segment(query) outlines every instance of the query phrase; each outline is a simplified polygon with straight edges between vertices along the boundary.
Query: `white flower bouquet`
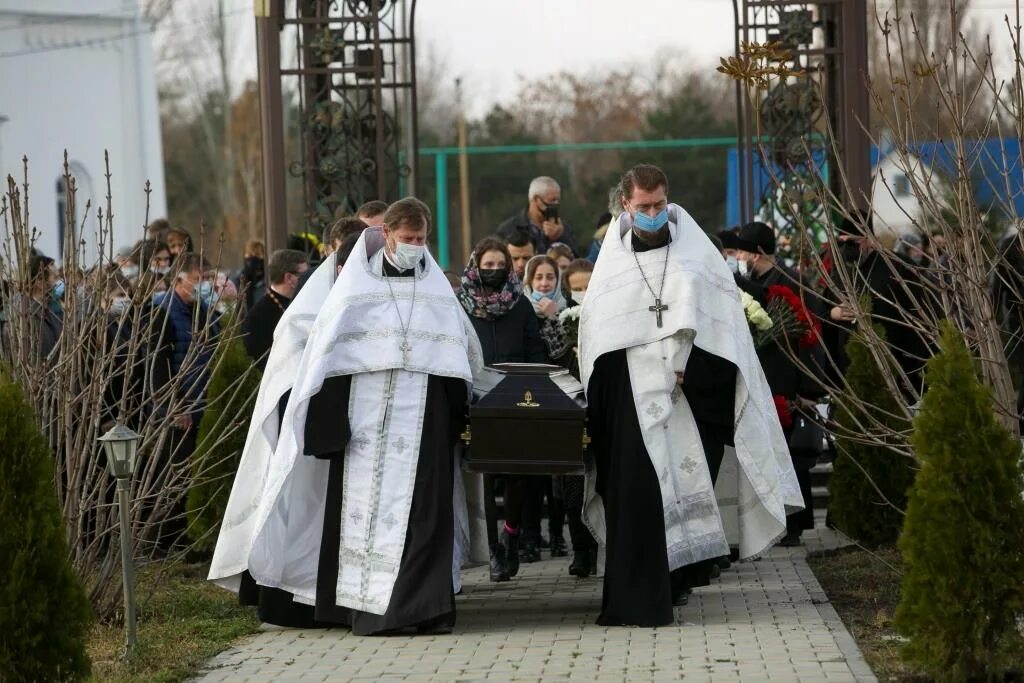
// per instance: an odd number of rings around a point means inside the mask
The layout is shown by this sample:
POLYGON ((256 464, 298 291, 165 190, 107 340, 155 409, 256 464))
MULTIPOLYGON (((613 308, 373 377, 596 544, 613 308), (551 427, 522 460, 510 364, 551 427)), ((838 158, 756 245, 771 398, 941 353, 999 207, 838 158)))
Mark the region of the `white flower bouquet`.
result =
POLYGON ((749 294, 741 291, 740 293, 741 301, 748 323, 751 327, 755 337, 763 336, 757 333, 765 333, 773 328, 774 322, 768 313, 760 303, 753 297, 749 294))
POLYGON ((565 309, 559 313, 558 317, 567 339, 570 345, 574 350, 578 350, 579 320, 582 309, 582 305, 577 305, 565 309))

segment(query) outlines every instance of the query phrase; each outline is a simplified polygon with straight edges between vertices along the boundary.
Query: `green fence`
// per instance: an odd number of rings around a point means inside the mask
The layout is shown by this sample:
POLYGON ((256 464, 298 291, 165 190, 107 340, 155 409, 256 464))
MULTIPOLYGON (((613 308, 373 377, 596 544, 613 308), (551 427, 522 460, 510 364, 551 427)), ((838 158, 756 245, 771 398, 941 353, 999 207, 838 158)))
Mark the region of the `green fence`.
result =
MULTIPOLYGON (((466 155, 520 154, 545 152, 619 150, 719 147, 729 147, 737 145, 736 137, 716 137, 712 138, 689 138, 679 139, 551 144, 505 145, 478 147, 471 146, 464 149, 466 155)), ((429 147, 418 150, 421 157, 433 157, 436 177, 436 215, 435 220, 438 236, 438 254, 440 265, 444 268, 448 267, 449 256, 448 173, 448 158, 457 156, 462 150, 457 147, 429 147)))

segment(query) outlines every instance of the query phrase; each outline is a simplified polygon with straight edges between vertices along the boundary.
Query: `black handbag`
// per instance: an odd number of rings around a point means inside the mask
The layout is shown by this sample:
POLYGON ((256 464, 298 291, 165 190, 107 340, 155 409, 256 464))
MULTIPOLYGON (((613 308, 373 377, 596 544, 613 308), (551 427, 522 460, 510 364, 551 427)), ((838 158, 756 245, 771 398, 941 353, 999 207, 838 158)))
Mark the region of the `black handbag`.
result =
POLYGON ((794 460, 794 464, 806 468, 813 467, 817 460, 824 450, 824 441, 825 435, 824 430, 818 422, 797 413, 794 417, 794 424, 789 436, 790 453, 794 460))

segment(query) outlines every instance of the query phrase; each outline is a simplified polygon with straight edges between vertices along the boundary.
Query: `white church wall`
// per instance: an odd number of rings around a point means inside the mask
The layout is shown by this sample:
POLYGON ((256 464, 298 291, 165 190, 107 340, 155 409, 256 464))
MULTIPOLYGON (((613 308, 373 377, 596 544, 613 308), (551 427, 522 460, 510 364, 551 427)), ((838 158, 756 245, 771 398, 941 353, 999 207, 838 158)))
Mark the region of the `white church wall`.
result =
POLYGON ((913 178, 922 186, 929 188, 928 193, 932 194, 938 181, 934 176, 930 177, 917 157, 910 157, 905 165, 899 155, 892 153, 882 158, 874 170, 872 202, 875 216, 874 223, 876 234, 892 242, 902 234, 918 231, 913 222, 921 220, 921 204, 913 190, 914 185, 913 178))
POLYGON ((149 33, 135 15, 129 2, 119 12, 106 5, 106 14, 81 15, 85 3, 57 0, 21 2, 4 2, 0 11, 0 113, 7 121, 0 126, 0 172, 21 178, 21 157, 29 157, 29 206, 32 224, 39 232, 37 247, 46 255, 61 258, 61 185, 63 155, 66 148, 78 191, 76 235, 85 242, 86 260, 91 263, 98 257, 96 207, 106 208, 105 149, 110 159, 114 244, 104 246, 108 251, 140 240, 146 216, 145 180, 151 181, 150 218, 166 215, 162 155, 156 89, 149 33), (30 8, 21 12, 10 6, 15 4, 30 8), (86 215, 86 201, 92 203, 86 215))

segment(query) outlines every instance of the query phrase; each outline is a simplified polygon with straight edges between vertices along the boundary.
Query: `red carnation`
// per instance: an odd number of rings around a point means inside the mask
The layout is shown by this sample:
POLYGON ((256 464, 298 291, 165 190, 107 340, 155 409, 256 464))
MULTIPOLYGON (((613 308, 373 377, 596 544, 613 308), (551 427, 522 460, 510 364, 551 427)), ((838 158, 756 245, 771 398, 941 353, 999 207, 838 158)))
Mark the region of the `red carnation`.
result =
POLYGON ((793 419, 787 399, 781 395, 774 395, 773 398, 778 415, 780 423, 783 429, 790 429, 793 425, 793 419))
POLYGON ((768 302, 778 299, 783 300, 791 311, 800 328, 804 332, 799 339, 799 345, 804 348, 813 346, 818 343, 820 336, 820 323, 817 319, 804 305, 800 298, 790 287, 783 285, 770 285, 767 289, 766 298, 768 302))

